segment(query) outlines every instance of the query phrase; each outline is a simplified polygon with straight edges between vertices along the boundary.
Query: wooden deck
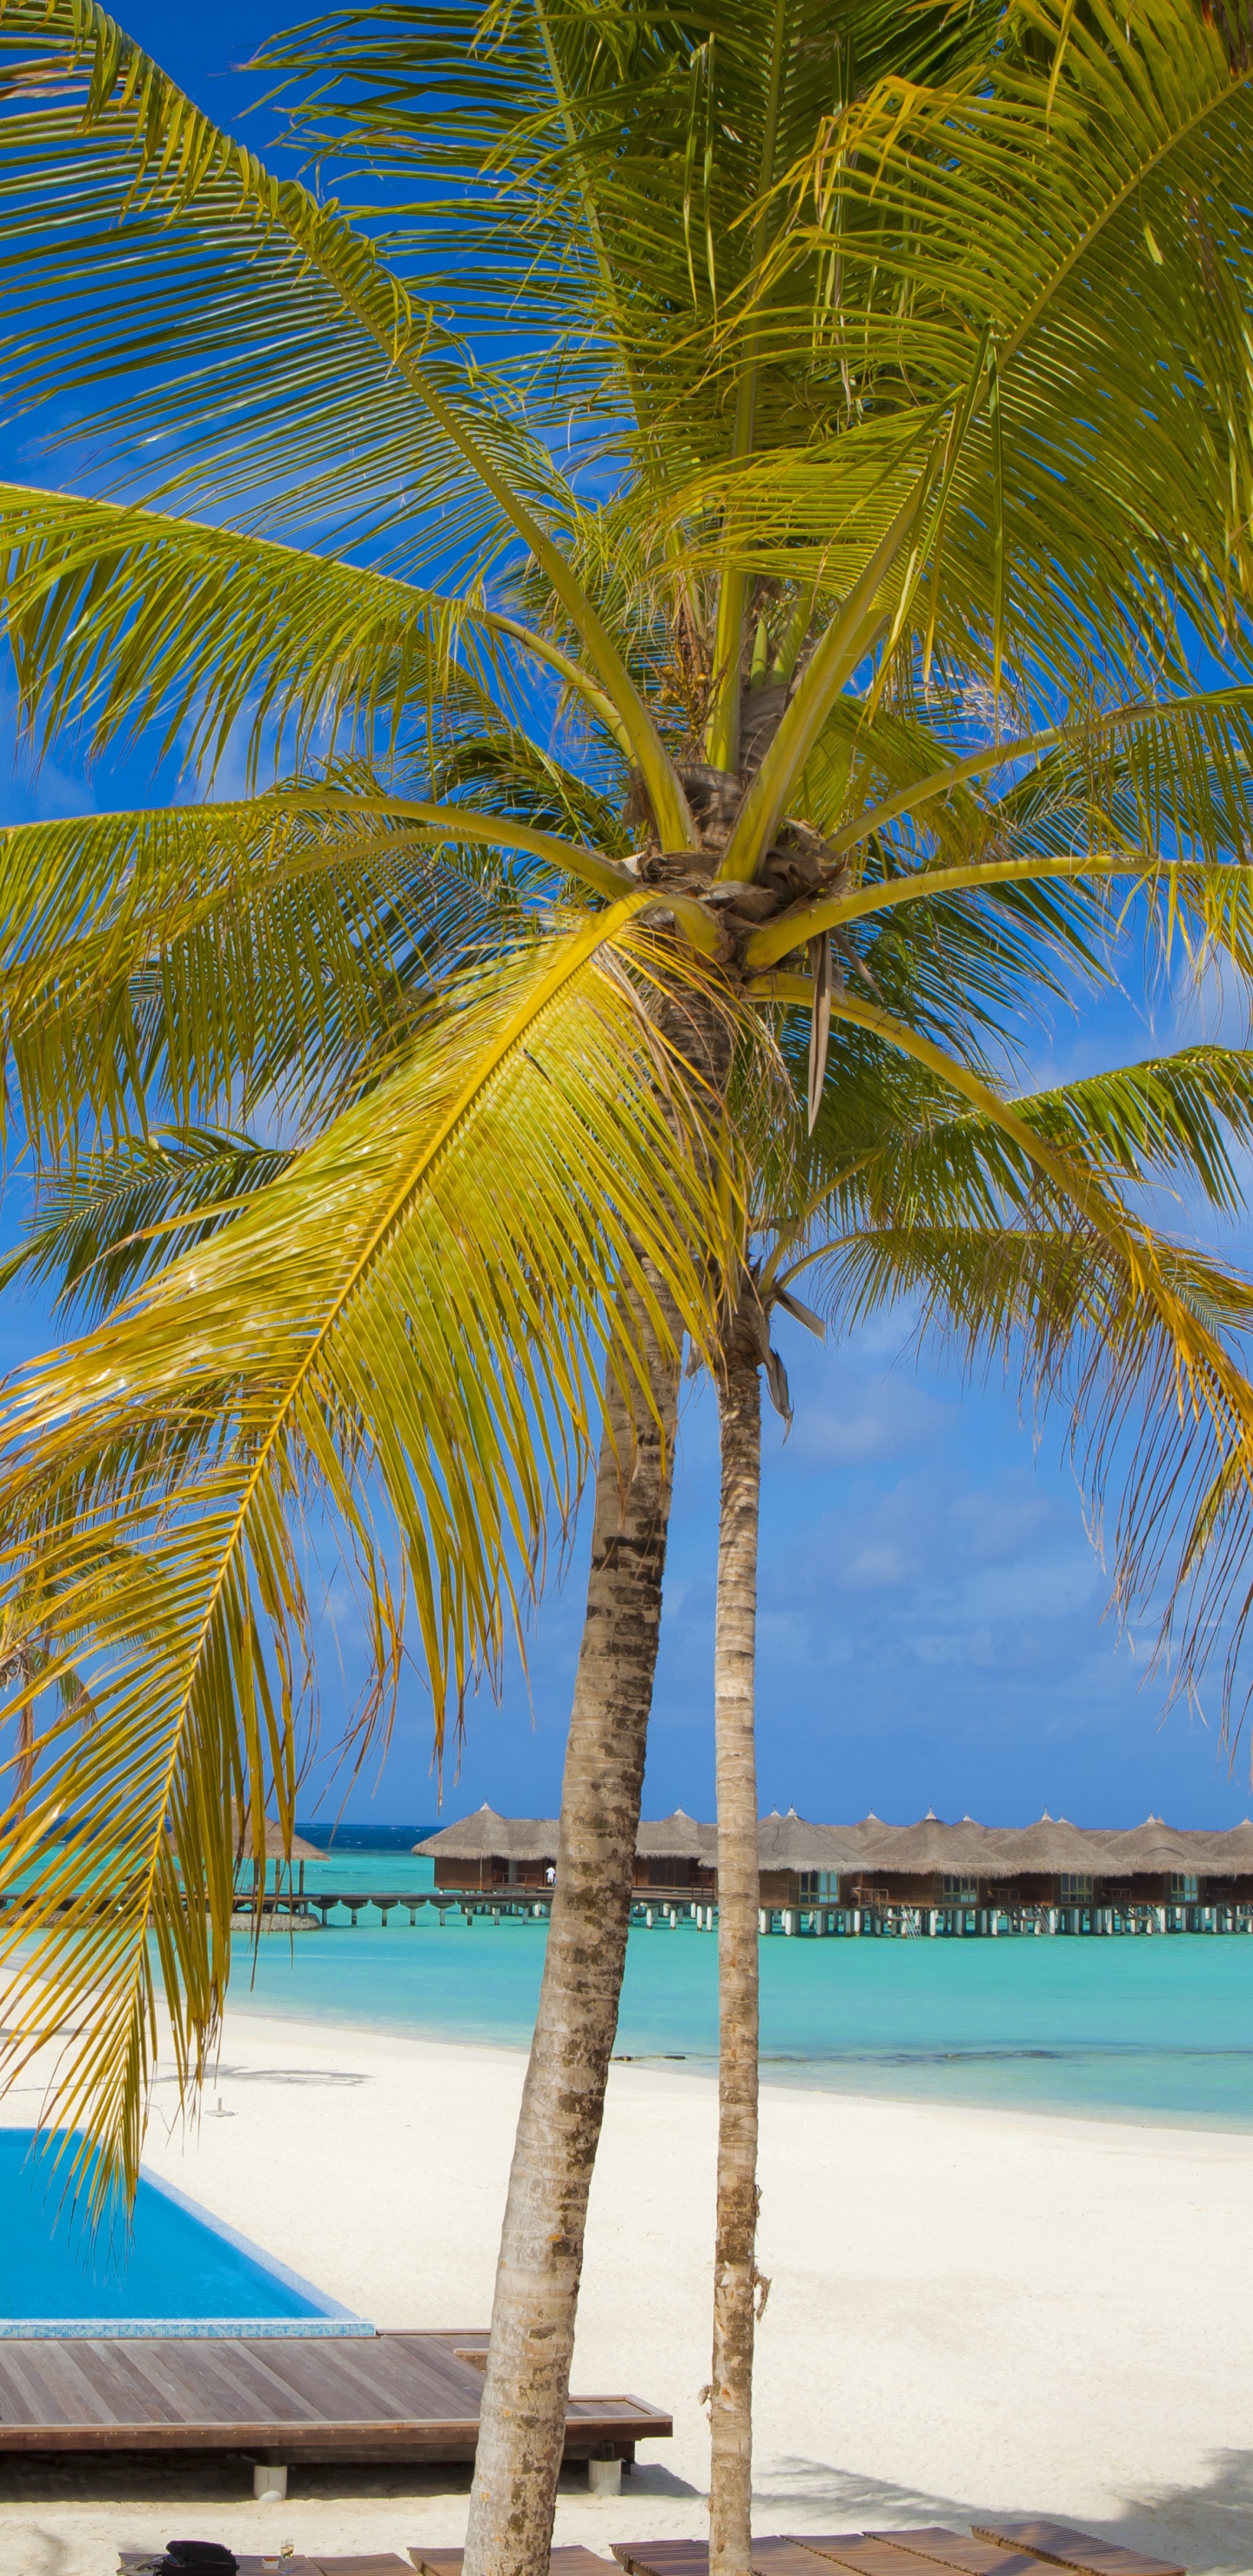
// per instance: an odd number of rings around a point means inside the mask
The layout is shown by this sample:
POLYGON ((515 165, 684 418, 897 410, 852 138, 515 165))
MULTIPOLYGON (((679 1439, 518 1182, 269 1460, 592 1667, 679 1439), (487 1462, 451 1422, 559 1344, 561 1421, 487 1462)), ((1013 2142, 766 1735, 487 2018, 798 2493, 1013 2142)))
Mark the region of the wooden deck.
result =
MULTIPOLYGON (((553 2546, 550 2553, 550 2576, 615 2576, 614 2563, 579 2544, 553 2546)), ((465 2551, 460 2548, 414 2545, 409 2552, 410 2561, 419 2576, 460 2576, 465 2551)))
MULTIPOLYGON (((412 2576, 412 2562, 393 2553, 384 2554, 310 2558, 296 2554, 281 2560, 282 2576, 401 2576, 412 2576)), ((274 2567, 274 2560, 255 2555, 241 2555, 236 2560, 238 2576, 266 2576, 266 2571, 274 2567)), ((122 2551, 119 2558, 120 2569, 124 2571, 144 2565, 148 2562, 143 2553, 122 2551)))
MULTIPOLYGON (((312 2452, 378 2460, 410 2452, 432 2461, 472 2459, 476 2447, 486 2331, 437 2334, 383 2333, 372 2338, 0 2339, 0 2452, 235 2450, 289 2460, 312 2452)), ((636 2441, 670 2436, 671 2416, 628 2394, 569 2398, 565 2458, 634 2458, 636 2441)))
MULTIPOLYGON (((837 2566, 853 2576, 924 2576, 925 2567, 946 2567, 965 2576, 1042 2576, 1045 2566, 1073 2571, 1073 2576, 1186 2576, 1186 2569, 1064 2526, 1025 2516, 975 2526, 973 2537, 933 2527, 888 2532, 765 2536, 752 2542, 753 2576, 830 2576, 837 2566)), ((630 2576, 709 2576, 708 2544, 698 2540, 657 2540, 637 2543, 613 2543, 613 2554, 630 2576)), ((430 2576, 457 2576, 457 2570, 431 2567, 430 2576)), ((588 2571, 571 2571, 571 2576, 588 2576, 588 2571)))
POLYGON ((1186 2571, 1175 2562, 1165 2562, 1043 2518, 1014 2517, 974 2526, 978 2535, 1029 2551, 1035 2559, 1082 2572, 1082 2576, 1186 2576, 1186 2571))
MULTIPOLYGON (((309 2558, 303 2555, 294 2555, 281 2560, 283 2576, 397 2576, 403 2570, 403 2576, 412 2576, 412 2561, 391 2553, 384 2554, 309 2558)), ((238 2576, 266 2576, 266 2569, 274 2567, 274 2560, 255 2555, 237 2556, 238 2576)), ((148 2563, 145 2553, 122 2550, 119 2557, 119 2568, 124 2572, 148 2563)))

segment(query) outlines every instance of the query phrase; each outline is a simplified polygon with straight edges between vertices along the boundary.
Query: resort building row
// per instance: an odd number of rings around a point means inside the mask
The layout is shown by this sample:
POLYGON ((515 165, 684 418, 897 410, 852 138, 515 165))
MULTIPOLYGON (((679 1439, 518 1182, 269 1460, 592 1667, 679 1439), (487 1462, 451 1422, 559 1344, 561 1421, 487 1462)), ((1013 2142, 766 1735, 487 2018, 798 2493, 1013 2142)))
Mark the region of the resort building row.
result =
MULTIPOLYGON (((1253 1821, 1223 1832, 1172 1828, 1156 1817, 1130 1830, 1083 1828, 1047 1815, 1027 1828, 993 1828, 966 1818, 950 1825, 931 1815, 912 1825, 894 1828, 872 1815, 849 1826, 811 1823, 792 1811, 759 1820, 761 1929, 816 1932, 1162 1929, 1219 1930, 1253 1929, 1253 1821)), ((542 1902, 556 1884, 557 1820, 505 1817, 486 1807, 414 1847, 433 1861, 436 1891, 511 1908, 542 1902)), ((634 1871, 636 1914, 673 1920, 680 1914, 711 1926, 717 1902, 717 1828, 678 1811, 668 1818, 639 1825, 634 1871)))

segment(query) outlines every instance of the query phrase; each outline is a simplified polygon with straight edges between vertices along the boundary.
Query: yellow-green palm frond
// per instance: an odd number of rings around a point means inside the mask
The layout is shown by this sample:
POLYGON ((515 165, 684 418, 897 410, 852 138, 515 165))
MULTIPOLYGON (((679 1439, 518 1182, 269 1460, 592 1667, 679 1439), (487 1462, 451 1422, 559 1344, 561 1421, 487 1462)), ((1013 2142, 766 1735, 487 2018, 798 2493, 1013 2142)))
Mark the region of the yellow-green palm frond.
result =
POLYGON ((1251 1606, 1245 1572, 1253 1505, 1249 1442, 1253 1397, 1244 1363, 1253 1326, 1253 1281, 1146 1222, 1138 1199, 1161 1184, 1235 1214, 1253 1117, 1253 1053, 1201 1046, 1006 1101, 927 1048, 913 1052, 870 1016, 846 1021, 815 1132, 805 1137, 803 1065, 792 1055, 794 1156, 777 1132, 758 1176, 752 1211, 766 1301, 799 1289, 843 1333, 887 1307, 913 1307, 916 1334, 952 1345, 968 1370, 1019 1372, 1024 1393, 1037 1410, 1060 1406, 1098 1532, 1112 1495, 1111 1568, 1119 1617, 1149 1616, 1172 1691, 1216 1684, 1227 1724, 1240 1709, 1240 1662, 1251 1606))
POLYGON ((204 489, 218 511, 245 509, 272 528, 312 521, 358 543, 405 526, 410 542, 390 559, 398 570, 435 565, 449 590, 532 555, 545 571, 614 709, 677 848, 691 837, 684 799, 616 645, 572 573, 562 544, 568 489, 550 450, 444 328, 435 310, 386 269, 370 237, 294 181, 281 182, 210 123, 92 0, 6 0, 0 12, 0 258, 12 289, 4 359, 15 400, 32 402, 125 381, 138 389, 94 422, 98 441, 118 443, 143 471, 148 497, 204 489), (169 441, 159 481, 151 474, 153 442, 169 441), (127 291, 141 262, 145 291, 139 311, 127 291))
POLYGON ((755 495, 763 508, 808 516, 812 542, 847 526, 857 494, 905 471, 911 432, 943 417, 951 422, 938 606, 943 649, 967 658, 971 609, 1001 668, 1049 667, 1059 641, 1081 657, 1086 626, 1093 667, 1152 628, 1177 634, 1177 606, 1217 640, 1237 618, 1248 575, 1250 373, 1245 324, 1253 249, 1243 177, 1253 120, 1249 68, 1230 61, 1218 28, 1186 0, 1150 0, 1124 20, 1102 11, 1081 21, 1065 0, 1030 0, 1007 12, 981 64, 935 89, 891 75, 831 121, 793 174, 789 221, 779 223, 761 326, 770 356, 813 365, 815 336, 826 345, 832 390, 842 386, 848 436, 820 455, 759 468, 755 495), (1089 616, 1094 596, 1102 600, 1099 638, 1089 616))
MULTIPOLYGON (((1190 1688, 1213 1663, 1215 1637, 1231 1642, 1222 1684, 1226 1714, 1253 1599, 1243 1573, 1253 1519, 1253 1387, 1236 1352, 1253 1326, 1253 1285, 1209 1257, 1173 1242, 1127 1201, 1122 1184, 1188 1175, 1218 1201, 1231 1192, 1230 1148, 1247 1135, 1250 1093, 1248 1059, 1205 1049, 1077 1086, 1014 1102, 904 1025, 846 995, 834 999, 833 1014, 874 1035, 941 1081, 981 1122, 971 1158, 951 1128, 937 1138, 931 1178, 942 1210, 945 1182, 968 1201, 973 1176, 976 1211, 995 1225, 997 1206, 1021 1213, 1027 1236, 1071 1238, 1091 1256, 1100 1323, 1093 1325, 1079 1300, 1068 1335, 1065 1307, 1043 1299, 1029 1361, 1043 1392, 1065 1394, 1088 1487, 1100 1504, 1111 1471, 1122 1477, 1113 1544, 1115 1596, 1124 1615, 1146 1599, 1161 1610, 1161 1651, 1170 1654, 1174 1687, 1190 1688)), ((877 1211, 892 1242, 917 1224, 924 1239, 937 1211, 921 1201, 928 1139, 922 1132, 903 1182, 897 1157, 896 1204, 877 1211)), ((1009 1330, 1010 1309, 990 1295, 985 1314, 992 1337, 1009 1330)), ((849 1176, 855 1193, 872 1195, 866 1169, 849 1176)), ((856 1270, 858 1230, 849 1239, 848 1260, 856 1270)))
MULTIPOLYGON (((793 163, 835 104, 861 93, 886 61, 933 77, 986 43, 992 12, 916 8, 905 23, 879 0, 833 13, 818 0, 798 0, 784 13, 770 0, 710 0, 701 17, 583 1, 524 13, 496 6, 479 21, 452 7, 411 12, 344 9, 268 44, 260 60, 288 74, 297 138, 314 152, 346 156, 395 257, 420 280, 458 276, 475 345, 520 345, 530 387, 565 426, 572 411, 620 438, 624 421, 639 432, 640 461, 725 447, 737 390, 719 365, 719 318, 755 259, 750 213, 764 186, 793 163)), ((814 431, 815 392, 803 367, 760 367, 756 401, 767 440, 814 431)), ((817 417, 829 408, 819 384, 817 417)))
POLYGON ((0 943, 0 1002, 10 1097, 39 1156, 72 1151, 77 1137, 146 1124, 154 1098, 174 1125, 301 1107, 311 1096, 360 1076, 411 1027, 428 983, 462 957, 533 935, 534 896, 560 904, 566 857, 614 894, 630 883, 613 865, 510 816, 388 795, 368 771, 341 771, 252 800, 98 816, 14 827, 0 837, 6 904, 0 943), (509 848, 531 854, 510 865, 509 848))
POLYGON ((297 760, 314 744, 322 760, 382 734, 412 760, 423 742, 436 746, 475 721, 523 720, 545 673, 617 738, 619 718, 587 672, 542 632, 492 606, 477 588, 463 599, 370 566, 169 513, 9 484, 0 486, 0 550, 5 556, 6 623, 25 720, 46 736, 72 723, 85 727, 97 749, 152 727, 160 754, 178 745, 186 764, 208 775, 242 731, 251 763, 289 737, 297 760))
POLYGON ((820 1195, 839 1210, 839 1223, 962 1223, 996 1227, 1040 1203, 1041 1174, 1021 1131, 1026 1131, 1117 1191, 1171 1188, 1234 1218, 1243 1209, 1242 1164, 1253 1141, 1253 1050, 1201 1044, 1014 1098, 1007 1103, 1018 1125, 1011 1134, 996 1113, 955 1102, 951 1083, 929 1063, 893 1063, 871 1030, 854 1030, 828 1085, 811 1141, 798 1155, 801 1205, 820 1195))
POLYGON ((1149 1626, 1170 1697, 1215 1692, 1228 1735, 1237 1734, 1248 1702, 1240 1667, 1253 1605, 1247 1573, 1251 1529, 1249 1385, 1229 1357, 1221 1373, 1211 1371, 1200 1351, 1247 1343, 1253 1324, 1253 1283, 1208 1256, 1153 1235, 1154 1296, 1097 1231, 1079 1216, 1045 1205, 1013 1225, 928 1224, 925 1219, 857 1225, 800 1284, 846 1330, 892 1304, 913 1304, 917 1335, 952 1347, 971 1371, 1018 1370, 1024 1397, 1038 1413, 1059 1408, 1097 1541, 1109 1565, 1114 1609, 1125 1628, 1149 1626))
POLYGON ((297 759, 315 739, 323 756, 371 735, 377 722, 395 739, 415 712, 454 725, 459 713, 476 712, 489 687, 510 684, 512 650, 487 610, 365 567, 288 546, 257 535, 106 501, 0 485, 0 547, 6 556, 6 620, 23 710, 48 735, 71 722, 84 725, 96 747, 156 727, 158 757, 177 745, 189 766, 210 772, 242 725, 254 765, 264 744, 292 732, 297 759))
POLYGON ((194 1247, 238 1210, 239 1203, 278 1178, 292 1160, 291 1151, 231 1130, 192 1128, 126 1138, 110 1151, 91 1154, 45 1182, 27 1233, 0 1263, 0 1291, 19 1280, 55 1283, 59 1299, 97 1321, 140 1281, 194 1247))
POLYGON ((93 0, 5 0, 0 29, 6 108, 0 138, 6 214, 0 233, 24 252, 6 369, 15 395, 31 401, 138 379, 112 418, 118 440, 170 438, 159 472, 170 487, 209 478, 218 500, 244 496, 277 519, 285 504, 366 525, 398 515, 401 484, 409 515, 444 504, 443 554, 498 545, 501 509, 458 443, 459 435, 509 472, 544 507, 560 487, 542 449, 475 390, 475 372, 428 302, 416 302, 334 203, 321 203, 297 182, 279 180, 203 115, 93 0), (55 331, 45 293, 49 276, 60 307, 55 331), (143 299, 132 292, 142 262, 143 299))
MULTIPOLYGON (((195 2081, 213 2039, 229 1962, 232 1800, 255 1809, 272 1780, 287 1825, 312 1621, 300 1527, 333 1522, 363 1581, 376 1706, 385 1708, 409 1629, 431 1690, 434 1738, 477 1674, 495 1674, 510 1611, 520 1621, 539 1577, 548 1515, 572 1507, 604 1352, 647 1402, 642 1335, 708 1334, 708 1263, 724 1250, 717 1175, 703 1146, 705 1104, 691 1098, 645 1004, 658 973, 673 988, 673 963, 627 926, 641 895, 613 915, 451 987, 439 1020, 368 1100, 346 1112, 226 1225, 147 1284, 95 1332, 28 1372, 9 1405, 4 1485, 8 1593, 39 1596, 52 1674, 74 1657, 90 1675, 91 1727, 66 1714, 40 1729, 34 1795, 2 1848, 7 1881, 22 1875, 26 1901, 5 1936, 41 1989, 40 2028, 87 1979, 99 2005, 59 2076, 57 2118, 103 2143, 92 2190, 134 2178, 153 2043, 154 1977, 159 1962, 181 2081, 195 2081), (68 1919, 57 1910, 79 1860, 45 1836, 54 1812, 67 1808, 92 1849, 113 1855, 68 1919)), ((32 1701, 21 1685, 8 1695, 11 1719, 32 1701)), ((33 2044, 22 2019, 10 2054, 33 2044)))
MULTIPOLYGON (((927 768, 928 729, 916 721, 864 719, 864 741, 858 740, 852 704, 840 706, 818 749, 818 782, 845 810, 828 835, 828 850, 848 871, 843 883, 798 904, 751 934, 746 952, 749 965, 763 969, 824 928, 847 930, 923 899, 988 896, 1064 936, 1076 956, 1116 934, 1133 894, 1166 943, 1181 940, 1194 958, 1221 946, 1247 970, 1249 955, 1249 800, 1253 769, 1253 700, 1240 686, 1084 710, 1044 732, 961 748, 935 743, 935 766, 927 768), (856 761, 837 758, 840 736, 856 748, 856 761)), ((735 862, 735 835, 725 865, 735 862)))

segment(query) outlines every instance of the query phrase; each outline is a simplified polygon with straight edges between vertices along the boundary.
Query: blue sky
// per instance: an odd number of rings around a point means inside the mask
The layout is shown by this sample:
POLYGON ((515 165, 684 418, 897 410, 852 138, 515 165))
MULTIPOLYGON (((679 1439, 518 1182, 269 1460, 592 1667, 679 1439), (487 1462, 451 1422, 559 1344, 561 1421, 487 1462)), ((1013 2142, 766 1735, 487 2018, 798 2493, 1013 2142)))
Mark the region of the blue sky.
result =
MULTIPOLYGON (((790 1440, 767 1415, 760 1621, 761 1801, 834 1820, 875 1812, 902 1821, 927 1811, 1019 1824, 1047 1809, 1085 1823, 1128 1824, 1156 1811, 1184 1824, 1229 1824, 1250 1808, 1246 1747, 1231 1769, 1214 1731, 1180 1707, 1164 1718, 1162 1684, 1146 1672, 1151 1634, 1123 1643, 1105 1613, 1107 1580, 1085 1532, 1081 1504, 1054 1423, 1037 1448, 1011 1387, 970 1387, 934 1353, 919 1359, 910 1346, 908 1317, 887 1317, 846 1345, 820 1350, 794 1327, 784 1327, 797 1411, 790 1440)), ((708 1389, 695 1387, 685 1408, 645 1808, 712 1813, 711 1656, 717 1501, 716 1420, 708 1389)), ((579 1632, 584 1560, 577 1549, 565 1582, 546 1596, 531 1645, 529 1682, 513 1667, 499 1708, 483 1697, 470 1709, 458 1777, 445 1778, 446 1815, 483 1800, 520 1813, 554 1811, 579 1632)), ((223 0, 210 11, 137 0, 123 21, 212 115, 260 145, 268 119, 238 121, 257 84, 236 68, 285 15, 259 0, 223 0)), ((1205 1014, 1160 996, 1154 1016, 1125 998, 1031 1036, 1031 1067, 1043 1079, 1132 1058, 1198 1030, 1205 1014)), ((433 1816, 430 1709, 415 1681, 407 1693, 386 1767, 351 1792, 349 1814, 386 1821, 433 1816)), ((0 748, 0 821, 149 798, 153 787, 134 764, 87 779, 69 754, 34 779, 0 748)), ((0 1313, 0 1365, 10 1369, 55 1330, 41 1307, 12 1297, 0 1313)), ((7 470, 37 481, 50 470, 30 448, 8 443, 7 470)), ((338 1700, 337 1654, 327 1650, 323 1733, 330 1739, 338 1700)), ((352 1669, 353 1621, 346 1611, 338 1644, 352 1669)))

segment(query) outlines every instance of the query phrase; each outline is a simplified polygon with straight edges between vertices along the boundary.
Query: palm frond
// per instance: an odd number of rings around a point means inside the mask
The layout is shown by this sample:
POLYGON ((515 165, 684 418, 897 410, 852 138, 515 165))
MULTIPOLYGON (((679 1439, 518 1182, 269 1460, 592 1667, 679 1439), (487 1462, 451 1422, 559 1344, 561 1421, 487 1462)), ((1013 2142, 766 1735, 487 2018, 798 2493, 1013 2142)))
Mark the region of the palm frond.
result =
POLYGON ((337 772, 324 782, 298 783, 251 800, 159 809, 13 827, 0 838, 7 911, 0 939, 0 1003, 9 1081, 28 1139, 45 1157, 71 1151, 78 1134, 144 1129, 154 1096, 179 1127, 251 1113, 262 1102, 270 1117, 370 1070, 414 1023, 430 980, 485 944, 533 936, 533 897, 561 906, 565 862, 613 896, 632 883, 615 864, 509 814, 388 795, 368 772, 337 772), (539 862, 510 870, 502 854, 512 846, 539 862))
POLYGON ((111 1152, 94 1155, 46 1182, 27 1233, 0 1263, 0 1291, 19 1279, 57 1284, 58 1299, 97 1321, 140 1281, 200 1243, 236 1212, 240 1202, 280 1177, 291 1161, 291 1150, 259 1144, 254 1138, 227 1130, 192 1128, 126 1139, 111 1152))
MULTIPOLYGON (((547 1513, 570 1511, 585 1458, 589 1388, 606 1352, 645 1402, 645 1338, 711 1330, 706 1261, 723 1239, 716 1187, 675 1067, 643 1003, 659 970, 673 986, 673 963, 627 927, 639 895, 622 912, 451 989, 438 1026, 366 1103, 346 1112, 225 1226, 147 1284, 95 1332, 28 1373, 8 1407, 5 1501, 7 1596, 39 1596, 50 1678, 81 1654, 91 1679, 91 1727, 63 1713, 37 1735, 35 1790, 0 1847, 25 1896, 0 1943, 41 1986, 40 2028, 87 1977, 97 1991, 88 2036, 70 2050, 57 2087, 57 2119, 101 2143, 92 2193, 135 2178, 151 2057, 155 1944, 183 2085, 197 2081, 221 2011, 230 1941, 231 1803, 255 1811, 272 1780, 287 1826, 313 1616, 297 1535, 313 1513, 335 1521, 363 1576, 376 1710, 385 1710, 410 1624, 431 1692, 435 1743, 475 1673, 496 1671, 509 1604, 519 1620, 539 1578, 547 1513), (49 1820, 68 1804, 79 1833, 114 1859, 67 1919, 60 1910, 78 1859, 46 1839, 49 1820)), ((11 2061, 35 2045, 27 2015, 7 2043, 11 2061)), ((33 1703, 33 1682, 9 1691, 10 1721, 33 1703)))

